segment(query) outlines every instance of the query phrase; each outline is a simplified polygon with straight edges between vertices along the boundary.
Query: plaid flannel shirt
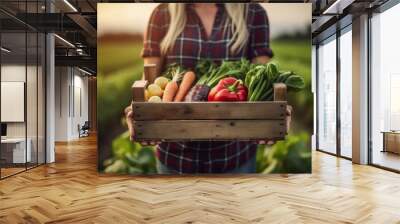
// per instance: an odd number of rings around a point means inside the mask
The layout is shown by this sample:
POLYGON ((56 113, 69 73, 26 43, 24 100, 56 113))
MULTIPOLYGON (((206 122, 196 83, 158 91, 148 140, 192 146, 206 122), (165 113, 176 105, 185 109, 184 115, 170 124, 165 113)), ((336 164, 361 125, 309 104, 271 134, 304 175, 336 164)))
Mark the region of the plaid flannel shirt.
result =
MULTIPOLYGON (((258 56, 273 56, 272 52, 269 46, 269 24, 266 12, 258 3, 248 3, 247 26, 249 33, 249 38, 245 46, 240 52, 232 53, 229 49, 229 43, 232 38, 232 33, 230 30, 231 23, 224 23, 228 17, 223 4, 217 4, 218 8, 211 34, 208 38, 199 16, 198 17, 191 4, 186 4, 186 9, 187 21, 184 29, 166 55, 161 55, 160 44, 168 29, 170 21, 167 4, 160 4, 152 13, 144 39, 144 47, 142 53, 142 57, 163 57, 166 64, 177 63, 187 68, 193 69, 200 59, 207 58, 219 63, 223 60, 238 60, 242 58, 246 58, 250 60, 258 56)), ((157 146, 157 156, 159 161, 171 169, 175 170, 180 173, 220 173, 227 172, 239 167, 246 162, 256 154, 257 145, 253 142, 223 141, 206 141, 198 142, 195 141, 191 142, 163 142, 157 146)))

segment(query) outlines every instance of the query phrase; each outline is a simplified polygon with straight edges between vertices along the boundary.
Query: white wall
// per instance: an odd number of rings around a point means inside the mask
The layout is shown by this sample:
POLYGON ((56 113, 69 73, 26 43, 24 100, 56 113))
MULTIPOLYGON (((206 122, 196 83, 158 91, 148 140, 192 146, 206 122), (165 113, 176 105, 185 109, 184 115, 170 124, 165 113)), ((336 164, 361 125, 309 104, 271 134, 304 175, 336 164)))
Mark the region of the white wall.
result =
POLYGON ((78 124, 82 126, 86 120, 87 122, 88 120, 88 78, 86 77, 81 76, 82 73, 78 73, 78 75, 76 74, 77 70, 74 70, 74 80, 73 84, 74 88, 73 87, 74 91, 72 92, 73 96, 70 96, 74 99, 73 103, 74 107, 72 111, 73 119, 71 120, 72 124, 71 135, 75 138, 77 138, 79 134, 78 131, 78 124))
POLYGON ((2 81, 20 81, 25 82, 25 76, 26 72, 25 69, 26 69, 25 65, 9 64, 7 65, 2 65, 1 68, 1 77, 2 81))
MULTIPOLYGON (((1 81, 1 108, 6 108, 3 110, 1 110, 1 122, 25 122, 24 116, 24 112, 25 104, 24 106, 25 98, 25 82, 7 82, 1 81)), ((33 106, 36 108, 36 105, 33 106)))
POLYGON ((85 121, 88 121, 88 78, 76 68, 68 67, 56 67, 56 75, 55 108, 55 125, 56 129, 55 136, 55 141, 68 141, 76 139, 79 137, 78 129, 78 125, 83 125, 85 121))
POLYGON ((55 70, 55 141, 68 141, 68 115, 69 117, 68 110, 69 106, 68 102, 69 98, 68 94, 69 90, 68 91, 70 81, 70 77, 68 74, 69 68, 65 67, 56 67, 55 70))

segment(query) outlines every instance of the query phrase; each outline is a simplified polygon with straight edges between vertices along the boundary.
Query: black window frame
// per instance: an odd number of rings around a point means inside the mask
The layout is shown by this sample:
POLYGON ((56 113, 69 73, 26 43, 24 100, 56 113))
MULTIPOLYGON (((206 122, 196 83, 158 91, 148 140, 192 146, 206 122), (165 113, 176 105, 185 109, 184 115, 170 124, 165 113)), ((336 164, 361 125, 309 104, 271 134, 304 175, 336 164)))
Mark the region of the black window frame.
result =
POLYGON ((341 130, 340 107, 341 100, 340 93, 340 80, 341 74, 340 59, 340 37, 347 32, 351 32, 352 20, 352 15, 347 15, 340 18, 339 17, 336 23, 332 25, 315 38, 314 43, 316 47, 315 54, 316 67, 315 69, 316 75, 315 73, 316 88, 315 92, 316 98, 315 102, 316 102, 316 133, 316 150, 324 153, 348 160, 352 161, 352 158, 342 155, 341 150, 341 130), (326 43, 332 41, 336 41, 336 153, 329 152, 323 149, 319 148, 319 133, 320 129, 319 124, 319 114, 320 110, 318 105, 319 99, 319 53, 318 49, 322 43, 326 43))

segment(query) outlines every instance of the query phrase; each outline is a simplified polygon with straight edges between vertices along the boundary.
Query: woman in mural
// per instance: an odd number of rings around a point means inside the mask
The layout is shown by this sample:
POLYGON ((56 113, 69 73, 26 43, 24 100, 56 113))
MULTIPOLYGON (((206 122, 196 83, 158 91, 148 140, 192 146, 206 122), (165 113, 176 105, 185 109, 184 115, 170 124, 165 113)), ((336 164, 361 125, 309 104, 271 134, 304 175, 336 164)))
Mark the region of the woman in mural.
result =
MULTIPOLYGON (((185 3, 160 4, 152 13, 145 35, 142 55, 145 64, 157 64, 157 74, 160 74, 166 64, 177 63, 187 68, 193 69, 199 60, 205 58, 211 59, 217 63, 223 60, 238 60, 245 57, 255 63, 267 63, 273 55, 269 45, 270 38, 268 17, 265 9, 256 3, 244 4, 222 3, 185 3)), ((157 144, 157 168, 159 173, 164 174, 189 173, 256 173, 256 158, 257 142, 223 141, 194 141, 192 142, 162 142, 157 144)), ((127 107, 126 114, 131 137, 135 136, 132 126, 132 114, 131 107, 127 107)), ((260 144, 273 143, 267 140, 258 142, 260 144)), ((153 141, 141 144, 155 144, 153 141)), ((288 110, 289 119, 290 121, 290 110, 288 110)))

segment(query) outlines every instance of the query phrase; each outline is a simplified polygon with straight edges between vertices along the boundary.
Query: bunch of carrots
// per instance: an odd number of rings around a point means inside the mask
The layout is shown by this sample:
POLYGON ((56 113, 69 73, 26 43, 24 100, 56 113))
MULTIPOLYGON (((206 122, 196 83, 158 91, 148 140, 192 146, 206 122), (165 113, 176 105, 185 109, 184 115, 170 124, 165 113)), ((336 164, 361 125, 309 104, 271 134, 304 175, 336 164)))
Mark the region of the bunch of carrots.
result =
POLYGON ((164 102, 170 102, 174 101, 175 102, 179 102, 183 101, 186 95, 189 91, 196 79, 196 77, 195 73, 191 71, 188 71, 183 75, 182 80, 179 85, 177 81, 173 79, 169 82, 167 84, 165 88, 162 100, 164 102))

